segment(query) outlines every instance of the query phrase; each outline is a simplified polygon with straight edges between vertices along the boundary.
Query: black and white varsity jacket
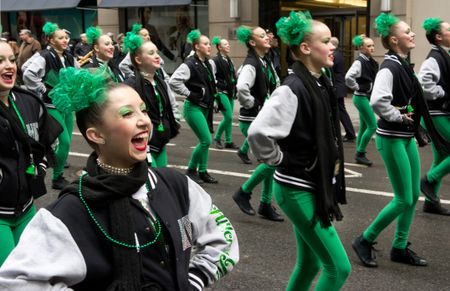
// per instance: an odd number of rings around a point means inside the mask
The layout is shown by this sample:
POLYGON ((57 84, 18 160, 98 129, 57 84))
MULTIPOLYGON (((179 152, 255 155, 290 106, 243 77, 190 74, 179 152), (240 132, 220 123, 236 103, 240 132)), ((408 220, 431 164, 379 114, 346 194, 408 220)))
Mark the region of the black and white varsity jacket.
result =
POLYGON ((355 95, 364 96, 370 97, 373 87, 373 84, 379 67, 377 62, 372 58, 370 58, 365 55, 361 53, 359 55, 347 72, 345 76, 345 82, 348 87, 353 90, 355 95))

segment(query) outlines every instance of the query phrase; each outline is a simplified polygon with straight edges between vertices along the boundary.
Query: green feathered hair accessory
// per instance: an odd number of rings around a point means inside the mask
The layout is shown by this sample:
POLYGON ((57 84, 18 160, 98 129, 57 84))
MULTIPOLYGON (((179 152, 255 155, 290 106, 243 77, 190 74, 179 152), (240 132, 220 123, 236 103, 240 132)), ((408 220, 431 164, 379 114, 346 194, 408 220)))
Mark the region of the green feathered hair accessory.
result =
POLYGON ((130 32, 134 34, 139 34, 139 32, 142 28, 144 26, 140 25, 142 24, 137 23, 133 24, 130 32))
POLYGON ((192 44, 193 43, 195 42, 200 38, 201 34, 200 30, 196 29, 194 30, 192 30, 188 33, 187 38, 187 42, 192 44))
POLYGON ((427 18, 423 23, 422 27, 425 29, 427 35, 432 33, 433 31, 438 33, 441 29, 441 25, 442 21, 440 18, 427 18))
POLYGON ((100 37, 102 35, 102 31, 100 27, 96 27, 90 26, 86 31, 86 33, 87 43, 91 45, 95 43, 100 37))
POLYGON ((214 36, 212 40, 212 44, 218 46, 216 45, 220 45, 221 38, 218 36, 214 36))
POLYGON ((144 42, 143 38, 140 35, 133 33, 133 31, 129 32, 128 31, 124 39, 122 47, 124 52, 126 53, 131 52, 129 53, 134 54, 139 47, 141 47, 144 42))
POLYGON ((42 29, 45 35, 45 36, 50 37, 55 31, 59 30, 59 28, 57 24, 50 22, 46 22, 42 29))
POLYGON ((236 34, 238 41, 244 44, 246 44, 250 41, 252 34, 253 33, 251 28, 247 26, 242 25, 238 27, 236 31, 236 34))
POLYGON ((379 34, 383 37, 385 37, 389 36, 391 27, 400 21, 399 19, 390 13, 381 13, 380 15, 376 17, 375 22, 375 28, 379 34))
POLYGON ((276 24, 277 32, 278 35, 284 43, 290 46, 294 45, 297 46, 303 41, 304 37, 307 33, 311 32, 312 26, 312 17, 308 11, 304 12, 298 11, 299 12, 291 11, 289 17, 283 17, 278 20, 276 24))
POLYGON ((106 100, 105 91, 107 80, 101 71, 92 72, 87 69, 76 69, 73 67, 68 67, 60 70, 59 77, 60 82, 50 91, 49 96, 57 109, 63 113, 68 114, 72 112, 77 112, 90 106, 95 103, 100 104, 106 100))
POLYGON ((361 35, 357 35, 352 39, 352 43, 356 48, 360 48, 363 45, 364 41, 364 37, 361 35))

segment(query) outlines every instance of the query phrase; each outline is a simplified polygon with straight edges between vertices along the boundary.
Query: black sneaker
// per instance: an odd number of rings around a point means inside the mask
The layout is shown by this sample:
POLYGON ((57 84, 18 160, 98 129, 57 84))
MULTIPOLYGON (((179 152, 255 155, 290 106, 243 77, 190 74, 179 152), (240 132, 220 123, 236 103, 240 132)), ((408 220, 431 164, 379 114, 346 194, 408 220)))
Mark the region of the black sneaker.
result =
POLYGON ((369 167, 373 164, 372 161, 368 160, 365 154, 365 152, 356 152, 355 156, 355 160, 357 164, 360 164, 365 165, 369 167))
POLYGON ((225 143, 225 146, 223 146, 227 149, 239 149, 239 145, 238 147, 235 143, 231 142, 229 143, 225 143))
POLYGON ((437 203, 439 202, 439 198, 436 196, 435 191, 435 183, 429 181, 425 175, 421 180, 420 183, 420 188, 422 193, 431 201, 435 203, 437 203))
POLYGON ((203 184, 204 182, 199 176, 196 170, 194 169, 187 169, 186 173, 184 174, 187 176, 192 180, 198 184, 203 184))
POLYGON ((63 175, 61 175, 56 178, 58 179, 52 180, 52 188, 56 190, 61 190, 69 184, 71 183, 69 181, 65 179, 63 175))
POLYGON ((270 220, 279 222, 283 222, 285 220, 284 219, 278 212, 277 214, 276 208, 269 203, 260 203, 258 211, 258 214, 267 219, 270 220))
POLYGON ((223 149, 224 147, 224 145, 223 145, 221 140, 218 140, 214 139, 214 146, 218 149, 223 149))
POLYGON ((353 143, 356 139, 356 137, 354 136, 344 136, 342 140, 344 142, 353 143))
POLYGON ((240 159, 241 159, 244 164, 252 164, 252 162, 248 156, 248 154, 244 153, 240 150, 236 152, 238 153, 237 154, 240 159))
POLYGON ((252 207, 250 203, 251 196, 251 192, 249 193, 243 191, 241 186, 239 190, 234 193, 232 197, 235 202, 238 206, 245 214, 254 216, 255 215, 255 211, 252 207))
POLYGON ((205 183, 216 184, 218 183, 218 180, 209 175, 210 174, 206 171, 204 172, 199 172, 198 174, 199 178, 205 182, 205 183))
POLYGON ((427 266, 427 261, 423 258, 419 257, 415 252, 410 249, 409 248, 410 243, 408 241, 407 247, 404 249, 392 248, 390 253, 391 261, 416 266, 427 266))
POLYGON ((352 246, 358 257, 360 259, 364 266, 369 267, 377 267, 376 257, 375 253, 376 251, 373 246, 377 243, 373 242, 370 242, 365 239, 364 239, 362 235, 361 235, 355 239, 352 243, 352 246))
POLYGON ((440 201, 436 203, 428 200, 425 200, 423 206, 423 212, 428 213, 442 215, 446 216, 450 216, 450 210, 442 207, 440 201))

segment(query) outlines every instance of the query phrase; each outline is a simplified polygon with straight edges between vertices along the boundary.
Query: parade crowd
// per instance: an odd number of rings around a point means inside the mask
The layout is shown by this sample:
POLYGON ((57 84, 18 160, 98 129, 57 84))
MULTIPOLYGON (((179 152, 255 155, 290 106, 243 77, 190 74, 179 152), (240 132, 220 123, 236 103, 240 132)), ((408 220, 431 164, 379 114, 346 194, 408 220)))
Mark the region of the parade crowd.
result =
POLYGON ((234 150, 243 164, 256 164, 253 174, 229 196, 244 214, 283 223, 285 217, 293 224, 297 250, 297 259, 286 290, 309 290, 315 277, 320 274, 314 290, 340 290, 351 272, 351 264, 333 222, 344 219, 339 204, 346 204, 343 142, 356 142, 355 163, 371 167, 367 146, 375 134, 376 148, 384 163, 394 194, 393 198, 352 242, 353 250, 365 267, 378 267, 374 246, 379 235, 392 223, 397 223, 390 254, 391 262, 426 267, 428 261, 412 250, 409 235, 420 193, 426 197, 422 210, 427 213, 449 216, 450 211, 441 205, 439 191, 442 180, 450 171, 450 24, 438 18, 426 18, 423 23, 424 32, 431 50, 416 75, 409 61, 409 55, 415 46, 415 34, 407 23, 388 13, 381 13, 373 23, 387 53, 380 65, 374 60, 375 42, 367 35, 356 35, 352 42, 359 54, 346 72, 338 40, 324 23, 313 19, 308 12, 294 11, 276 21, 275 30, 241 25, 236 31, 237 40, 249 51, 238 69, 230 57, 231 46, 228 40, 219 36, 209 37, 194 28, 185 36, 189 54, 181 54, 182 64, 169 76, 159 52, 169 51, 150 28, 135 23, 129 31, 116 37, 98 27, 89 27, 76 45, 69 47, 70 32, 49 21, 42 28, 47 41, 42 47, 27 28, 20 31, 21 44, 16 46, 6 33, 0 45, 0 290, 202 290, 228 274, 240 260, 238 238, 232 224, 201 185, 221 183, 208 172, 209 147, 234 150), (185 174, 168 167, 167 144, 180 133, 182 117, 198 141, 190 155, 185 174), (70 181, 64 176, 75 124, 92 150, 79 179, 70 181), (430 139, 434 160, 428 172, 421 175, 418 147, 430 139), (359 113, 359 130, 356 135, 345 107, 347 88, 353 91, 353 102, 359 113), (47 193, 46 186, 60 191, 58 199, 37 211, 33 201, 47 193), (239 146, 232 139, 232 121, 236 101, 239 107, 239 130, 246 139, 239 146), (289 65, 287 72, 282 72, 278 38, 288 47, 289 65), (262 187, 256 211, 250 201, 259 183, 262 187), (219 114, 223 117, 217 128, 213 128, 213 114, 219 114), (44 179, 51 167, 51 186, 45 184, 44 179), (183 97, 183 107, 179 107, 175 96, 183 97), (346 133, 341 135, 341 122, 346 133))

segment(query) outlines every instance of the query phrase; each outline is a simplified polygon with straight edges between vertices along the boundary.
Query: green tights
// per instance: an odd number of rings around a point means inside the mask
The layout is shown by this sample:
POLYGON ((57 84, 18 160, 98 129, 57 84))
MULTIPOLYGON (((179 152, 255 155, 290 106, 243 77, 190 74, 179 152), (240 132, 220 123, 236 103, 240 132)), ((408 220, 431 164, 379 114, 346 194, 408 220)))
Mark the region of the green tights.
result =
POLYGON ((216 140, 220 140, 222 136, 223 132, 225 132, 225 143, 231 143, 232 141, 232 122, 234 103, 234 99, 230 98, 225 94, 219 93, 220 99, 221 105, 222 103, 222 108, 221 112, 223 115, 223 119, 220 123, 217 129, 217 131, 214 138, 216 140))
POLYGON ((22 233, 24 229, 36 213, 36 209, 34 204, 28 211, 19 217, 15 218, 0 218, 0 267, 17 244, 22 233))
POLYGON ((52 108, 48 109, 49 114, 55 118, 59 122, 63 129, 63 131, 58 137, 58 145, 55 154, 56 159, 56 163, 53 170, 52 180, 56 180, 59 176, 63 174, 64 170, 64 166, 67 160, 69 153, 74 123, 73 113, 67 114, 62 114, 59 110, 52 108))
POLYGON ((349 275, 351 271, 351 266, 344 248, 338 234, 333 226, 326 228, 322 228, 319 222, 313 228, 311 222, 314 215, 315 203, 315 194, 297 189, 282 185, 275 181, 273 189, 277 203, 292 223, 297 244, 297 260, 286 290, 291 291, 298 291, 309 290, 312 282, 317 273, 322 269, 319 279, 315 288, 316 291, 327 291, 340 290, 349 275))
POLYGON ((156 168, 167 167, 167 157, 166 146, 165 146, 159 151, 161 152, 157 153, 151 152, 152 162, 152 167, 156 168))
POLYGON ((253 191, 253 190, 259 183, 263 182, 261 195, 260 202, 268 204, 271 203, 272 199, 273 175, 275 171, 275 167, 263 163, 259 164, 249 179, 243 184, 242 189, 245 192, 249 193, 253 191))
POLYGON ((381 211, 375 219, 363 233, 363 237, 372 243, 384 229, 395 220, 397 220, 397 225, 392 246, 401 249, 405 249, 407 245, 409 232, 413 219, 416 205, 420 192, 420 162, 418 150, 415 142, 413 138, 406 139, 404 138, 390 138, 377 136, 376 141, 377 148, 381 155, 386 167, 390 182, 393 188, 394 197, 381 211))
POLYGON ((245 139, 241 147, 240 146, 240 151, 243 153, 248 154, 249 149, 249 145, 247 139, 248 134, 248 130, 251 124, 251 122, 240 121, 239 124, 239 126, 240 130, 245 137, 245 139))
POLYGON ((357 148, 357 152, 364 153, 366 152, 366 148, 371 138, 375 132, 377 127, 376 120, 374 113, 370 105, 369 98, 365 96, 353 95, 353 102, 355 106, 359 112, 360 122, 360 126, 358 134, 356 141, 357 148))
POLYGON ((188 100, 185 100, 183 110, 184 117, 186 121, 191 128, 194 133, 198 138, 199 142, 193 151, 188 166, 189 169, 197 170, 197 168, 199 172, 206 172, 208 164, 209 149, 211 142, 211 136, 208 125, 207 120, 208 113, 209 109, 203 108, 192 103, 188 100))

